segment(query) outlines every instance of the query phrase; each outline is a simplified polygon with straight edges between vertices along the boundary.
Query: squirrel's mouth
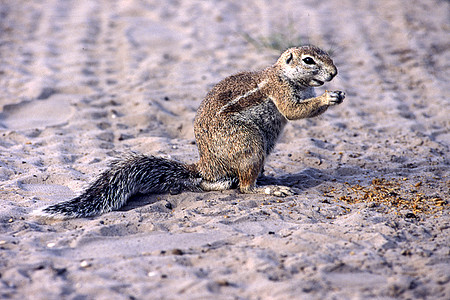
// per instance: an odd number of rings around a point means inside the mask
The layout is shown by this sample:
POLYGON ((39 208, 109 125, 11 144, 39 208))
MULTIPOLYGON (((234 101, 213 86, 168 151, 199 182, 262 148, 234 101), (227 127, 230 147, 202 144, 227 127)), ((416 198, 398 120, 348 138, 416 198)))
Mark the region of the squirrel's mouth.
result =
POLYGON ((320 86, 324 84, 324 81, 323 81, 316 79, 312 79, 310 83, 311 86, 320 86))

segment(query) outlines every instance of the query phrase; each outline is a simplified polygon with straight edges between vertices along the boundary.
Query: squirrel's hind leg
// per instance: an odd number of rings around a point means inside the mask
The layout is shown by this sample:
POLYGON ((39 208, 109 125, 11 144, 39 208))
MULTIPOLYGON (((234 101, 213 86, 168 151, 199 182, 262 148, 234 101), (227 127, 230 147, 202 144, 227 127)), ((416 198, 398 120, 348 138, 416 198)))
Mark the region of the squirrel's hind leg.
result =
POLYGON ((242 161, 241 166, 238 172, 239 176, 239 189, 242 193, 247 194, 263 194, 276 196, 283 197, 297 194, 295 191, 288 187, 275 185, 259 186, 256 185, 256 181, 261 172, 264 162, 262 155, 259 163, 255 163, 259 160, 253 158, 249 160, 251 164, 246 166, 242 161))

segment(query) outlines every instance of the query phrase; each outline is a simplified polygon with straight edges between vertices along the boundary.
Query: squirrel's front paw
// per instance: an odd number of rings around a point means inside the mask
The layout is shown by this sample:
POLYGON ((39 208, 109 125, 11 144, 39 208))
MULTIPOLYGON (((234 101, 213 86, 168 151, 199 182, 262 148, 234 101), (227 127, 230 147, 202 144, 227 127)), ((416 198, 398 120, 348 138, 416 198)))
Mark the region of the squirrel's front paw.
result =
POLYGON ((345 97, 345 92, 339 91, 325 91, 325 93, 327 101, 327 105, 337 105, 342 103, 345 97))

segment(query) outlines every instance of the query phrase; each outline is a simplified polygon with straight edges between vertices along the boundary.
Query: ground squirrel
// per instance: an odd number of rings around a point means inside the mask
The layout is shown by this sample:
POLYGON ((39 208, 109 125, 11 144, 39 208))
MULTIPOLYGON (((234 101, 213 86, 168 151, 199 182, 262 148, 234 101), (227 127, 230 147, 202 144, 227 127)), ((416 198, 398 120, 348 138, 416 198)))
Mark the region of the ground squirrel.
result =
POLYGON ((336 77, 337 70, 328 54, 315 46, 310 45, 286 50, 273 66, 257 72, 243 72, 226 78, 213 87, 199 107, 194 124, 194 132, 200 155, 199 162, 190 165, 158 157, 135 154, 130 154, 121 159, 114 161, 84 193, 73 199, 41 209, 38 215, 73 217, 86 217, 93 216, 121 208, 134 194, 145 193, 161 193, 166 192, 177 193, 183 190, 202 191, 224 190, 237 186, 242 193, 260 193, 278 196, 292 195, 295 191, 283 186, 257 186, 256 181, 267 157, 273 149, 279 136, 288 120, 314 117, 326 111, 328 107, 342 103, 345 95, 342 91, 327 91, 316 98, 314 88, 336 77))

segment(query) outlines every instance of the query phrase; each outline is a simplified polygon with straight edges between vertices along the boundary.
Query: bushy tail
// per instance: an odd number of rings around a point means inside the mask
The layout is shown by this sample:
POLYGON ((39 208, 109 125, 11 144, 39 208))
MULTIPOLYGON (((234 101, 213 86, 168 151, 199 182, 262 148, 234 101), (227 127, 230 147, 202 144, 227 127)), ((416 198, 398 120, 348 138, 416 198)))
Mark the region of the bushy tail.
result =
POLYGON ((57 216, 70 218, 95 216, 107 212, 118 209, 125 205, 129 198, 138 193, 159 193, 166 192, 177 193, 183 190, 200 191, 199 185, 201 178, 197 172, 193 168, 181 163, 174 161, 157 157, 134 154, 130 154, 125 157, 112 162, 109 169, 102 173, 96 181, 81 195, 73 199, 46 207, 35 213, 35 215, 46 216, 57 216))

